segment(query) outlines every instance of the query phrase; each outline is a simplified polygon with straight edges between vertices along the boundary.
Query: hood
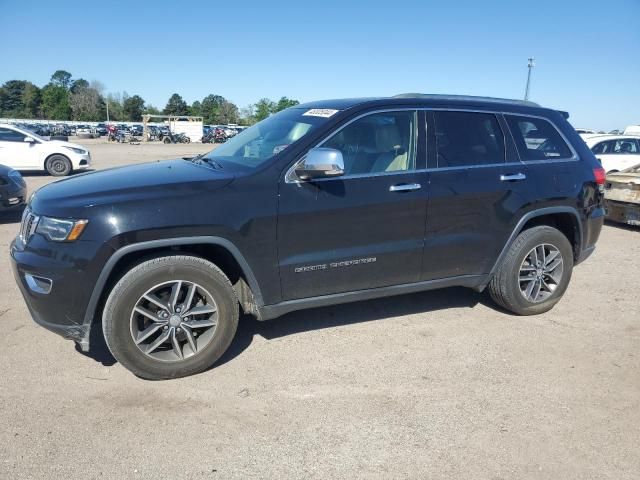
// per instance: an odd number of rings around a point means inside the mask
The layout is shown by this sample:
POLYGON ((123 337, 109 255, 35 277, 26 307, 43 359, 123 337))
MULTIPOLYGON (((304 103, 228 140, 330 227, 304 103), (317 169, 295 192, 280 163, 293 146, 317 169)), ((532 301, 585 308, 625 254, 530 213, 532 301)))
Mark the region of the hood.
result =
POLYGON ((88 151, 88 148, 79 144, 77 144, 65 141, 59 140, 48 140, 47 143, 59 146, 66 147, 76 148, 88 151))
POLYGON ((127 166, 76 175, 54 182, 43 187, 34 194, 30 202, 32 210, 38 214, 66 217, 74 217, 89 208, 126 202, 164 200, 213 191, 230 183, 234 177, 232 173, 224 170, 215 170, 207 166, 180 159, 127 166))

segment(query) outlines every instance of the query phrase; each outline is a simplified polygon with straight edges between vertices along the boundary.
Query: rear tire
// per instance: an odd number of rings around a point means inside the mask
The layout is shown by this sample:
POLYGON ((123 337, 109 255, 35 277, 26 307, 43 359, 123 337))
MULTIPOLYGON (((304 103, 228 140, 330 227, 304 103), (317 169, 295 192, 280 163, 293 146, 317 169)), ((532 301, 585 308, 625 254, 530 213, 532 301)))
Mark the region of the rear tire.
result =
POLYGON ((221 270, 209 261, 193 256, 174 255, 156 258, 139 264, 124 275, 111 291, 104 308, 102 325, 105 341, 113 356, 126 368, 141 378, 158 380, 182 377, 201 372, 211 367, 227 350, 236 332, 239 313, 238 301, 230 282, 221 270), (200 314, 194 313, 196 308, 208 310, 200 314), (192 286, 195 293, 190 293, 192 286))
POLYGON ((563 233, 556 229, 548 226, 537 226, 521 232, 511 246, 488 286, 489 295, 497 304, 510 311, 519 315, 531 315, 540 314, 550 310, 561 299, 567 288, 572 274, 573 264, 573 250, 569 241, 563 233))
POLYGON ((63 155, 59 154, 55 154, 48 158, 45 165, 45 168, 48 173, 53 176, 66 176, 70 174, 72 170, 72 165, 69 159, 63 155))
POLYGON ((171 142, 171 140, 167 137, 166 136, 163 140, 163 143, 166 144, 170 144, 171 142))

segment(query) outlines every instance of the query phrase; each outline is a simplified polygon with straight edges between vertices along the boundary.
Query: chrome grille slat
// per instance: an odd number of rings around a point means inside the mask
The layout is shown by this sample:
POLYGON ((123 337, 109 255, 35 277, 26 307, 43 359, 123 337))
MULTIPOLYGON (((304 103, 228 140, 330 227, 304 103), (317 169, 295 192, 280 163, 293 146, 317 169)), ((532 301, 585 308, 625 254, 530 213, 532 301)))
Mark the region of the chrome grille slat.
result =
POLYGON ((26 208, 23 215, 20 231, 20 236, 22 240, 26 245, 35 232, 39 219, 39 217, 32 213, 30 209, 26 208))

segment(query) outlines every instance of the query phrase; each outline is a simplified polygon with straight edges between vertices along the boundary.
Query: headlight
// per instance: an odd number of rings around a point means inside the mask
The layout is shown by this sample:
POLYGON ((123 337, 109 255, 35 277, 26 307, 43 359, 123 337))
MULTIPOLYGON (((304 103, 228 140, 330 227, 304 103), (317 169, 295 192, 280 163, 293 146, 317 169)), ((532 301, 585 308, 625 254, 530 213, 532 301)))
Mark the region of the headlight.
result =
POLYGON ((76 220, 60 219, 42 216, 39 221, 36 232, 45 235, 49 240, 58 242, 69 241, 73 241, 77 240, 85 228, 89 220, 76 220))
POLYGON ((21 187, 27 186, 26 185, 26 183, 25 183, 23 178, 19 172, 14 170, 13 170, 9 172, 8 177, 16 184, 21 187))
POLYGON ((72 151, 77 154, 82 155, 86 154, 87 152, 86 150, 78 148, 66 146, 64 147, 72 151))

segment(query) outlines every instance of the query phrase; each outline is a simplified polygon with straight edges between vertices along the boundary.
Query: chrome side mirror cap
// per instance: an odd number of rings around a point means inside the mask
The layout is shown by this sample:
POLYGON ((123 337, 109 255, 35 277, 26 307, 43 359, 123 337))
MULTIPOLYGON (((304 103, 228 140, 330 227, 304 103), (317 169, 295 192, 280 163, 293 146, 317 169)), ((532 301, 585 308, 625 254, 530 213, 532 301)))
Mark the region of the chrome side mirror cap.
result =
POLYGON ((338 150, 329 148, 314 148, 309 150, 304 160, 296 167, 295 172, 298 178, 306 181, 321 178, 329 178, 344 175, 344 162, 342 152, 338 150))

